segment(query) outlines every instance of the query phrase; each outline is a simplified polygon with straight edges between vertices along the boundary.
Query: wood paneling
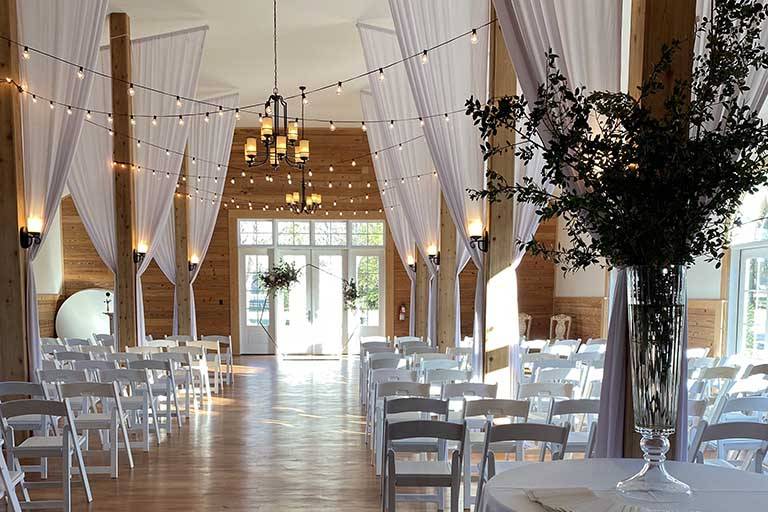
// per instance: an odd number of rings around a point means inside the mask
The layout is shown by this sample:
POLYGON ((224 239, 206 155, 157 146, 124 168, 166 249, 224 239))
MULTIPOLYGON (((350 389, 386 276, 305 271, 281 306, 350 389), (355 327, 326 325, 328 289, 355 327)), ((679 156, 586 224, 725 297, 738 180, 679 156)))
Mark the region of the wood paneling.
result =
MULTIPOLYGON (((188 233, 188 216, 187 181, 174 197, 173 204, 174 226, 176 289, 175 297, 177 316, 178 335, 191 335, 191 320, 190 283, 188 233)), ((181 172, 182 176, 189 176, 189 157, 186 147, 182 163, 181 172)))
MULTIPOLYGON (((605 310, 607 307, 607 298, 601 297, 554 297, 554 314, 565 314, 571 316, 572 320, 571 328, 569 338, 586 340, 590 338, 600 338, 604 327, 605 310)), ((549 326, 547 326, 547 332, 546 337, 548 337, 549 326)))
POLYGON ((723 300, 704 300, 690 299, 688 303, 688 347, 710 347, 710 355, 722 355, 722 350, 724 339, 727 301, 723 300))
POLYGON ((399 254, 395 253, 394 258, 389 261, 389 265, 387 269, 388 276, 391 276, 393 283, 393 312, 390 316, 393 320, 393 336, 407 336, 409 333, 410 318, 414 313, 410 307, 410 298, 411 282, 400 258, 399 254), (401 305, 405 305, 406 311, 404 320, 399 320, 399 309, 401 305))
MULTIPOLYGON (((0 380, 26 380, 28 373, 26 319, 26 253, 19 246, 19 228, 25 224, 23 159, 19 93, 8 83, 0 88, 0 198, 0 260, 0 324, 3 330, 3 339, 0 345, 0 380)), ((4 39, 0 44, 0 76, 8 77, 19 83, 19 47, 4 39)), ((17 40, 16 0, 0 0, 0 32, 12 40, 17 40)))
POLYGON ((415 312, 415 335, 426 339, 428 330, 428 320, 429 274, 428 268, 421 253, 417 251, 416 263, 417 267, 416 273, 414 306, 415 312))
POLYGON ((461 328, 460 337, 473 337, 475 311, 474 304, 478 271, 471 259, 459 275, 460 299, 460 316, 461 328))
MULTIPOLYGON (((554 288, 555 266, 552 262, 541 257, 526 254, 517 270, 518 292, 518 303, 519 311, 532 315, 531 338, 548 338, 549 322, 554 310, 554 288)), ((537 239, 544 243, 554 246, 556 239, 557 222, 555 218, 541 223, 538 227, 535 235, 537 239)))
POLYGON ((39 326, 39 332, 41 337, 55 337, 55 316, 59 303, 60 295, 56 294, 38 294, 37 299, 39 326))

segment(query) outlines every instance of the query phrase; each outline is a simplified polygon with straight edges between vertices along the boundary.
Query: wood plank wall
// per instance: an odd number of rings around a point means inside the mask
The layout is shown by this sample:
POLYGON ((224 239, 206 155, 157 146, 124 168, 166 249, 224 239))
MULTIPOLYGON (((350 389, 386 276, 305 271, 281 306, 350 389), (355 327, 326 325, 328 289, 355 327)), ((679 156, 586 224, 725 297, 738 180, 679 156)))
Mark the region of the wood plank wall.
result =
MULTIPOLYGON (((586 340, 590 338, 600 338, 603 331, 604 319, 606 317, 607 299, 600 297, 554 297, 554 314, 565 314, 571 316, 572 320, 571 330, 569 336, 570 338, 586 340)), ((549 326, 547 325, 546 337, 548 337, 549 326)))

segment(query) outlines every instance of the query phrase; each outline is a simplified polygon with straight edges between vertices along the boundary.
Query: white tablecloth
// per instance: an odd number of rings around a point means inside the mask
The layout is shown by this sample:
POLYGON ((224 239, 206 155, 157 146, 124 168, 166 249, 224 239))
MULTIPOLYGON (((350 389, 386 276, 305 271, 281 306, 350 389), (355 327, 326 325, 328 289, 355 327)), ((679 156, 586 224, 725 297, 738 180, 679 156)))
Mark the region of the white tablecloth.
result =
MULTIPOLYGON (((600 496, 604 496, 622 504, 638 506, 643 504, 637 501, 626 501, 614 490, 617 482, 636 473, 642 466, 642 461, 635 459, 589 459, 536 463, 513 469, 499 474, 488 482, 477 510, 481 512, 541 512, 543 508, 526 497, 525 490, 534 489, 588 488, 600 496)), ((768 511, 768 476, 701 464, 669 462, 667 467, 670 474, 691 486, 692 495, 680 503, 650 504, 646 505, 652 510, 717 512, 736 511, 768 511)))

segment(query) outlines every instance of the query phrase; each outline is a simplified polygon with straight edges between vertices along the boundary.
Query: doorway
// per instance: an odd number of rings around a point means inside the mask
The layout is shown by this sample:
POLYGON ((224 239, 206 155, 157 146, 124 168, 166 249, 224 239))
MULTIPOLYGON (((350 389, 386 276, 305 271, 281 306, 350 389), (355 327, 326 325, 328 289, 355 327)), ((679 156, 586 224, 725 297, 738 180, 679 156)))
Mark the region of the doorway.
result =
POLYGON ((360 336, 384 335, 385 274, 384 221, 330 221, 238 219, 239 238, 240 332, 242 354, 279 354, 289 356, 335 356, 358 353, 360 336), (288 291, 280 291, 271 299, 261 285, 258 275, 281 261, 292 263, 299 271, 299 280, 288 291), (358 300, 354 309, 345 308, 343 282, 354 279, 358 292, 358 300))

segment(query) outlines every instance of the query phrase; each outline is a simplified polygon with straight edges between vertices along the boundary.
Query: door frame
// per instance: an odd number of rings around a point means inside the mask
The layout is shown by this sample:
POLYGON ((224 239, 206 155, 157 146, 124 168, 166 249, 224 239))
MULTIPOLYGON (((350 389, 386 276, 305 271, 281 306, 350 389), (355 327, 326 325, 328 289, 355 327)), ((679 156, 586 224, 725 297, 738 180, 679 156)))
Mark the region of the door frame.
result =
MULTIPOLYGON (((246 256, 251 255, 266 255, 268 258, 268 266, 271 266, 274 260, 274 252, 271 248, 255 246, 242 246, 238 248, 238 267, 237 271, 238 279, 238 295, 240 304, 246 304, 245 296, 246 294, 244 278, 245 268, 244 261, 246 256)), ((275 304, 274 297, 270 298, 269 319, 269 335, 275 340, 275 304)), ((239 324, 239 332, 242 333, 249 327, 245 325, 247 314, 247 308, 238 308, 239 324)), ((261 353, 249 353, 243 354, 242 349, 242 344, 240 342, 237 353, 243 355, 275 355, 274 347, 267 347, 267 352, 261 353)))
POLYGON ((729 288, 727 336, 726 354, 731 355, 737 353, 738 349, 738 342, 741 331, 740 315, 742 303, 741 290, 741 274, 744 258, 750 251, 764 249, 768 257, 768 241, 758 241, 731 247, 731 252, 729 282, 729 288))

